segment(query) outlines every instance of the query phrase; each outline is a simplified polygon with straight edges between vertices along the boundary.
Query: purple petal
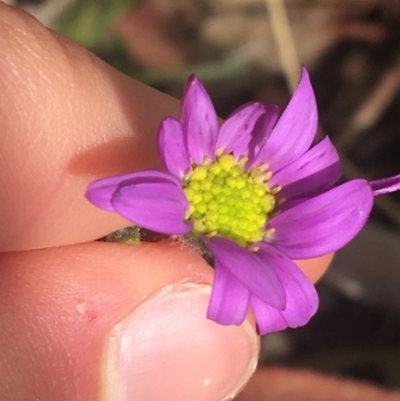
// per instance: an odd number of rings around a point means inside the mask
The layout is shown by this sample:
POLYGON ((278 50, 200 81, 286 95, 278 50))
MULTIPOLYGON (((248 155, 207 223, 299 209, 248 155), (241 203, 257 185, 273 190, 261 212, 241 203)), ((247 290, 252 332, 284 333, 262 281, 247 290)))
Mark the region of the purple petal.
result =
POLYGON ((134 224, 144 228, 163 233, 180 235, 185 234, 191 230, 192 225, 184 221, 184 214, 189 208, 188 201, 180 187, 170 181, 159 181, 155 182, 150 179, 146 182, 137 182, 120 188, 114 195, 111 202, 114 210, 130 221, 134 224))
POLYGON ((274 332, 283 330, 289 326, 285 319, 281 311, 277 309, 270 306, 255 296, 253 294, 250 299, 250 306, 252 309, 256 319, 258 332, 260 336, 274 332))
POLYGON ((283 198, 291 200, 298 197, 305 197, 309 198, 315 196, 332 187, 342 175, 342 171, 338 154, 335 148, 327 136, 320 142, 296 160, 288 165, 272 176, 270 183, 271 186, 279 186, 283 188, 278 194, 278 200, 283 198))
POLYGON ((279 309, 284 309, 285 305, 285 294, 284 289, 274 269, 274 266, 266 265, 263 262, 256 254, 233 242, 219 237, 214 237, 206 241, 206 245, 210 248, 215 258, 215 265, 216 269, 226 269, 253 294, 272 306, 279 309))
POLYGON ((247 156, 248 151, 248 147, 254 127, 259 118, 265 113, 265 106, 259 102, 251 102, 242 106, 233 112, 222 125, 219 132, 216 149, 223 149, 224 153, 229 153, 233 152, 236 157, 247 156))
POLYGON ((207 318, 224 325, 229 325, 233 324, 238 325, 242 323, 246 316, 248 308, 250 294, 248 289, 237 279, 221 264, 217 264, 215 267, 214 278, 210 300, 207 313, 207 318))
POLYGON ((151 180, 156 181, 168 181, 177 185, 179 185, 179 180, 167 173, 155 170, 144 171, 136 172, 97 180, 90 183, 85 194, 86 198, 97 207, 109 211, 114 211, 114 208, 111 203, 112 198, 115 192, 121 187, 134 184, 135 183, 151 180))
POLYGON ((376 196, 393 192, 400 190, 400 174, 398 174, 398 175, 390 177, 377 180, 369 181, 369 183, 373 191, 375 196, 376 196))
POLYGON ((211 101, 204 87, 201 83, 195 76, 191 76, 188 80, 184 96, 181 107, 181 120, 184 134, 186 138, 189 154, 196 164, 201 164, 206 156, 213 160, 215 157, 215 150, 218 133, 218 122, 216 113, 211 101))
POLYGON ((303 67, 301 79, 298 86, 288 105, 276 125, 267 141, 253 161, 250 167, 255 167, 260 164, 267 163, 272 171, 277 171, 299 157, 308 150, 316 133, 317 125, 317 108, 314 94, 307 71, 303 67))
POLYGON ((350 181, 316 197, 308 200, 283 212, 270 220, 268 225, 276 230, 271 236, 270 241, 285 252, 290 259, 305 259, 320 256, 337 250, 349 242, 361 229, 367 220, 373 204, 373 193, 367 181, 359 179, 350 181))
POLYGON ((318 296, 314 286, 301 270, 283 253, 268 244, 263 244, 257 254, 268 264, 273 263, 276 271, 285 289, 287 302, 284 310, 280 311, 265 303, 255 296, 251 295, 250 303, 255 314, 260 335, 262 335, 289 327, 295 328, 306 324, 315 313, 318 307, 318 296), (272 260, 270 256, 277 253, 281 256, 279 263, 275 263, 276 255, 272 260))
POLYGON ((187 172, 189 171, 191 167, 181 124, 175 118, 165 118, 160 126, 158 134, 158 147, 160 156, 165 167, 170 173, 180 178, 187 172))
POLYGON ((253 131, 251 140, 249 146, 251 150, 249 156, 251 159, 251 161, 261 148, 267 141, 278 118, 279 111, 278 106, 274 104, 266 103, 264 105, 265 111, 264 115, 260 118, 255 127, 253 131))

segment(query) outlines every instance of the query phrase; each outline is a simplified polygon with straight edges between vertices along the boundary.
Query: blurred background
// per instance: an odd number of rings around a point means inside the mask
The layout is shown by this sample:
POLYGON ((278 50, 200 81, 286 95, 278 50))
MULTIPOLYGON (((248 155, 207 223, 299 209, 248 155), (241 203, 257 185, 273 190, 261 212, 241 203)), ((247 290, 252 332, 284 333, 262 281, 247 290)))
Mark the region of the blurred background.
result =
MULTIPOLYGON (((188 75, 195 72, 206 85, 215 103, 219 115, 224 118, 239 105, 252 100, 277 103, 283 110, 298 78, 301 63, 310 71, 318 102, 320 115, 319 138, 328 133, 340 152, 346 179, 357 177, 378 178, 400 172, 400 0, 94 0, 14 0, 5 2, 24 8, 46 25, 71 38, 123 72, 176 97, 181 97, 183 84, 188 75)), ((400 195, 393 194, 378 198, 370 221, 360 235, 344 249, 338 252, 331 268, 317 286, 321 300, 319 312, 306 327, 266 336, 262 341, 261 364, 314 370, 324 373, 371 383, 390 389, 400 389, 400 195)))

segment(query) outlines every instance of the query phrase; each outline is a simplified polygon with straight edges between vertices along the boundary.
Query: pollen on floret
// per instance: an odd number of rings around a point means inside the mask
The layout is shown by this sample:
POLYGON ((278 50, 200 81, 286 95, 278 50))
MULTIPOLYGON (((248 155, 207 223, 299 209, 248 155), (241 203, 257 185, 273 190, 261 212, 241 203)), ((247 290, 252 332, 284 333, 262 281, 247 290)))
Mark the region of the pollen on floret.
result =
POLYGON ((253 243, 263 240, 265 233, 265 225, 276 204, 274 195, 270 192, 268 182, 270 176, 262 169, 245 170, 243 162, 237 161, 232 154, 222 154, 212 163, 208 162, 201 165, 194 166, 192 171, 184 177, 184 192, 190 204, 190 211, 185 215, 186 219, 193 221, 193 228, 195 233, 207 236, 217 235, 233 241, 250 249, 253 243))

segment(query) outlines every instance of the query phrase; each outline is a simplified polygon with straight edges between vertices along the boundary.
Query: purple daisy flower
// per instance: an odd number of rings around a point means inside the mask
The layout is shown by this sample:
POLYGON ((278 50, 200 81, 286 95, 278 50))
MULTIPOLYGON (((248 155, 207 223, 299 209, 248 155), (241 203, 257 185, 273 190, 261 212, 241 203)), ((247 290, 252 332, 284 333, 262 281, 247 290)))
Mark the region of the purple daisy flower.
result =
POLYGON ((350 241, 360 230, 366 221, 372 208, 374 196, 400 189, 400 176, 371 182, 359 178, 335 187, 342 173, 338 154, 328 137, 311 147, 317 128, 317 106, 307 71, 303 69, 300 82, 289 104, 279 119, 276 105, 253 102, 244 105, 231 114, 219 129, 216 111, 205 89, 195 76, 189 78, 182 103, 180 121, 167 117, 160 126, 158 137, 159 154, 167 171, 150 170, 97 180, 89 185, 86 196, 90 202, 102 209, 118 213, 136 225, 165 234, 183 235, 192 231, 200 237, 214 256, 215 274, 207 317, 221 324, 239 324, 245 319, 249 306, 254 311, 260 335, 290 327, 303 326, 317 310, 318 297, 313 285, 292 260, 314 258, 337 250, 350 241))

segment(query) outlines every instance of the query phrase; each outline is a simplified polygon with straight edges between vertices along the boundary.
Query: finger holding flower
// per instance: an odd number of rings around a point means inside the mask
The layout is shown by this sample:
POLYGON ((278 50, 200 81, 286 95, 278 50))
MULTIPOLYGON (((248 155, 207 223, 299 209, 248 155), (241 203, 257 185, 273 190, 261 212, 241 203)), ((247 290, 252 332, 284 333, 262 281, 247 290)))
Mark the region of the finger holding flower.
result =
POLYGON ((198 236, 214 256, 215 277, 207 317, 226 325, 242 323, 250 306, 256 316, 259 333, 264 334, 289 327, 305 325, 318 308, 318 298, 313 285, 292 260, 313 258, 336 251, 350 241, 364 225, 372 208, 374 195, 383 194, 400 188, 399 176, 371 183, 360 178, 338 185, 342 172, 338 154, 328 137, 312 147, 317 127, 317 108, 314 94, 307 71, 303 69, 299 85, 287 107, 279 119, 276 106, 257 102, 248 103, 237 110, 219 127, 216 112, 204 87, 195 76, 189 78, 182 103, 180 121, 170 117, 162 122, 158 133, 159 154, 167 171, 150 170, 97 180, 89 186, 86 196, 96 206, 109 211, 115 211, 136 225, 166 234, 181 235, 191 232, 198 236))

